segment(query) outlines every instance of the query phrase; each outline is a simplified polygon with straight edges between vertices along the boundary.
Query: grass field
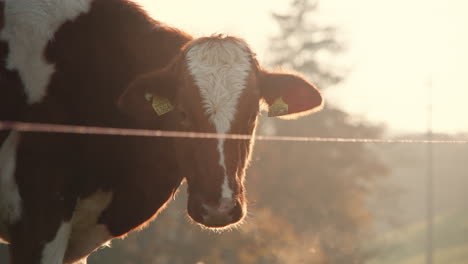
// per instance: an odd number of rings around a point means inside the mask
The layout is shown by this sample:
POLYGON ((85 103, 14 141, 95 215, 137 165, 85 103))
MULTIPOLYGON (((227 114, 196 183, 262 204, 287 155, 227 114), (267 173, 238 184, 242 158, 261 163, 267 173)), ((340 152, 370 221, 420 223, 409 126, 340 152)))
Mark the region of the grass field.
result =
MULTIPOLYGON (((390 232, 376 239, 370 249, 379 252, 376 257, 366 263, 369 264, 424 264, 425 260, 426 234, 425 223, 421 222, 412 224, 398 230, 390 232)), ((437 217, 434 224, 434 264, 468 264, 468 212, 456 212, 437 217)))

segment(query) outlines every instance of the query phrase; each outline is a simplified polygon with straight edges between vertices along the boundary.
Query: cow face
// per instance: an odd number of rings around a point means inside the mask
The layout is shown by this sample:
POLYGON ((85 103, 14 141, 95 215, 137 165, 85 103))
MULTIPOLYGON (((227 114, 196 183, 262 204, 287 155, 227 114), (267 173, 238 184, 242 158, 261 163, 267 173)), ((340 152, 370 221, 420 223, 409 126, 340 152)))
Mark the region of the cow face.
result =
MULTIPOLYGON (((213 36, 192 41, 183 48, 180 55, 166 68, 143 76, 134 81, 121 97, 119 103, 120 108, 145 124, 163 122, 166 118, 172 121, 163 129, 199 132, 244 134, 252 135, 255 130, 260 103, 265 101, 269 108, 269 116, 292 117, 314 111, 322 106, 322 97, 316 88, 301 77, 291 74, 267 72, 260 67, 254 55, 244 41, 231 37, 213 36)), ((205 226, 219 228, 239 222, 246 214, 246 202, 243 181, 254 140, 202 139, 174 139, 180 171, 187 180, 189 193, 188 212, 192 219, 205 226)))

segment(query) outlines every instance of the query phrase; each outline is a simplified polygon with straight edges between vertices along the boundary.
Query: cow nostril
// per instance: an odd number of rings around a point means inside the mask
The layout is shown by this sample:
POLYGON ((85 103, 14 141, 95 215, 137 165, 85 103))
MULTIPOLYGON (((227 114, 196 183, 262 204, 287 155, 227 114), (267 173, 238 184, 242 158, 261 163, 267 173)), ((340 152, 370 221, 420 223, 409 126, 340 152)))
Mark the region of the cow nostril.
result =
POLYGON ((234 209, 236 205, 236 201, 232 199, 226 198, 222 198, 220 201, 219 207, 218 208, 218 212, 221 214, 228 214, 234 209))
POLYGON ((207 215, 215 216, 213 215, 220 216, 229 216, 234 208, 235 208, 237 204, 236 200, 225 198, 221 198, 218 204, 214 206, 210 206, 206 204, 202 204, 202 208, 207 215))

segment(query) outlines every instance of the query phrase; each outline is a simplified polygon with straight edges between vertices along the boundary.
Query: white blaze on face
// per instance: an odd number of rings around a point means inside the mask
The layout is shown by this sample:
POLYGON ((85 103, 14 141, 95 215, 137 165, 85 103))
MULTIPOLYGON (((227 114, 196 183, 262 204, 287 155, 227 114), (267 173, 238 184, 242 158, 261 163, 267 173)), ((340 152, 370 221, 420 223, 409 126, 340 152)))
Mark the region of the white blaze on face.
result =
MULTIPOLYGON (((186 56, 188 67, 199 89, 203 102, 203 106, 212 123, 213 123, 218 133, 228 133, 237 110, 238 102, 240 96, 246 87, 247 80, 251 67, 251 56, 249 50, 241 41, 230 38, 214 38, 212 39, 193 43, 188 49, 186 56)), ((224 139, 218 139, 218 149, 220 157, 219 164, 225 170, 224 180, 222 187, 222 198, 232 199, 232 190, 230 189, 226 167, 224 151, 224 139)))
POLYGON ((45 50, 48 43, 54 36, 59 27, 68 21, 76 19, 80 14, 88 12, 90 8, 92 0, 5 0, 5 22, 4 27, 0 32, 0 40, 7 42, 9 46, 9 52, 6 62, 6 67, 10 70, 17 70, 22 80, 28 100, 29 104, 40 102, 46 94, 48 85, 51 77, 55 70, 54 65, 48 63, 45 58, 45 50))

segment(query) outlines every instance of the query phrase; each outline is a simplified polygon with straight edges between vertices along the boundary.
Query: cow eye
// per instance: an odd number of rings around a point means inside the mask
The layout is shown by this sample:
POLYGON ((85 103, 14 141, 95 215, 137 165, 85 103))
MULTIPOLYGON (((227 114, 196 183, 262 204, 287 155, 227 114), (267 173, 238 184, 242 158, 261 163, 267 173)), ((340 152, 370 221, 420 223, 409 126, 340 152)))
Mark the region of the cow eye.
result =
POLYGON ((179 114, 180 122, 184 127, 188 127, 190 126, 190 122, 186 111, 182 109, 179 109, 179 114))
POLYGON ((179 114, 180 114, 180 118, 183 120, 186 120, 187 118, 187 113, 183 110, 181 110, 179 114))

